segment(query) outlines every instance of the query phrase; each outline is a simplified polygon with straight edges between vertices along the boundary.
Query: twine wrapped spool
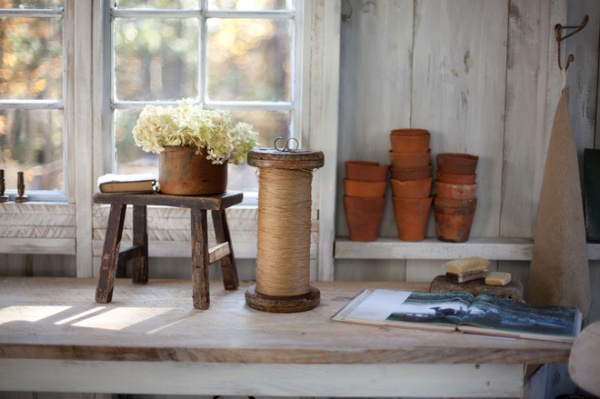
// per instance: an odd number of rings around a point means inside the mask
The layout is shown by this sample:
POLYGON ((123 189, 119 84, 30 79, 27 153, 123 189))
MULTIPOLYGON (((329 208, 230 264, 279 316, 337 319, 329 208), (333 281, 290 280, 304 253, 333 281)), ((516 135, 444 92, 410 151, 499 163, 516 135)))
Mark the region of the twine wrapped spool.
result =
POLYGON ((311 206, 312 206, 311 189, 313 170, 324 166, 324 156, 322 152, 305 150, 281 151, 277 149, 253 149, 248 155, 248 164, 259 168, 259 176, 257 251, 257 267, 256 284, 248 288, 245 294, 247 305, 258 310, 279 313, 288 313, 306 311, 315 308, 320 303, 320 291, 309 284, 310 276, 311 206))

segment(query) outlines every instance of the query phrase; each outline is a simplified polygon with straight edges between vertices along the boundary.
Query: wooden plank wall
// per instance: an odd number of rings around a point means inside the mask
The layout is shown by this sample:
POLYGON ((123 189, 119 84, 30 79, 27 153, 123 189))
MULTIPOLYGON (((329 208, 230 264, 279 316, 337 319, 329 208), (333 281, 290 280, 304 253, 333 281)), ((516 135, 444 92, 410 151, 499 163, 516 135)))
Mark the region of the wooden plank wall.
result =
MULTIPOLYGON (((401 0, 378 2, 351 0, 352 16, 341 23, 340 104, 336 229, 338 236, 348 236, 342 203, 344 160, 359 159, 389 163, 389 131, 395 128, 416 127, 431 131, 432 162, 435 168, 435 154, 442 152, 465 152, 479 155, 478 178, 478 207, 472 231, 472 236, 495 237, 532 237, 552 120, 562 85, 562 77, 557 65, 557 47, 554 34, 554 24, 578 25, 586 13, 591 19, 584 31, 563 43, 562 55, 573 53, 576 59, 569 69, 568 83, 571 87, 571 116, 580 156, 584 148, 598 146, 597 134, 598 52, 600 5, 592 0, 561 1, 529 0, 455 0, 448 2, 401 0)), ((335 263, 335 278, 339 280, 405 279, 426 281, 439 274, 441 261, 393 260, 360 261, 337 259, 335 263)), ((529 262, 504 262, 495 262, 493 267, 510 272, 526 284, 529 262)), ((380 233, 381 237, 397 237, 391 201, 388 201, 380 233)), ((600 287, 599 267, 591 266, 594 287, 600 287)), ((591 310, 591 319, 600 319, 598 305, 591 310)), ((435 224, 430 220, 427 236, 435 236, 435 224)))

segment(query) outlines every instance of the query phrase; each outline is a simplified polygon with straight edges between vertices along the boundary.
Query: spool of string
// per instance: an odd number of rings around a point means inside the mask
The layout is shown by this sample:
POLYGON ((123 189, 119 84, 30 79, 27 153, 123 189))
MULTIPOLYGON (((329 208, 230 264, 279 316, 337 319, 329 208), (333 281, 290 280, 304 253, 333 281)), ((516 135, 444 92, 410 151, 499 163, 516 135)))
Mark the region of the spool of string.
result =
POLYGON ((262 294, 272 296, 290 296, 306 294, 310 289, 309 281, 310 271, 311 211, 312 200, 311 195, 312 170, 297 170, 270 168, 261 168, 259 172, 259 185, 257 249, 257 277, 256 290, 262 294))

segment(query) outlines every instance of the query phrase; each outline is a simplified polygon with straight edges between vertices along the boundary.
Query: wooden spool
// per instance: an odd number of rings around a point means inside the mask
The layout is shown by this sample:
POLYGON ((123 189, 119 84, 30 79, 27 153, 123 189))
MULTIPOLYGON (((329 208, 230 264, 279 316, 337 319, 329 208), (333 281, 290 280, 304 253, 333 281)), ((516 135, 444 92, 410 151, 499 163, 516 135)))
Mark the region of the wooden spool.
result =
MULTIPOLYGON (((290 171, 291 180, 296 176, 302 176, 305 185, 308 173, 310 177, 308 183, 312 182, 312 170, 324 166, 324 154, 319 151, 302 150, 284 151, 272 148, 252 149, 248 155, 248 164, 259 168, 259 202, 257 246, 257 273, 256 284, 249 287, 245 294, 246 302, 252 308, 263 311, 278 313, 289 313, 306 311, 315 308, 320 303, 320 291, 309 284, 310 276, 309 254, 310 250, 310 229, 290 231, 283 226, 284 231, 273 238, 275 233, 268 228, 261 228, 266 219, 261 220, 261 215, 265 215, 264 205, 266 198, 260 195, 267 192, 266 184, 275 184, 275 181, 268 182, 260 178, 264 174, 268 174, 266 169, 281 169, 290 171), (288 273, 290 266, 288 261, 272 255, 277 249, 267 247, 278 242, 293 243, 308 243, 307 251, 303 251, 302 256, 297 258, 302 264, 300 268, 294 268, 293 273, 288 273), (282 288, 274 291, 270 289, 271 283, 275 283, 282 288), (271 255, 265 256, 267 249, 271 255), (291 287, 288 291, 287 286, 291 287)), ((296 213, 294 209, 286 209, 292 205, 284 203, 283 199, 269 191, 268 203, 276 209, 269 212, 296 213)), ((307 216, 305 210, 296 214, 300 218, 309 218, 303 222, 310 226, 310 209, 307 216)), ((306 195, 306 188, 297 187, 306 195)), ((310 185, 308 191, 310 198, 310 185)))

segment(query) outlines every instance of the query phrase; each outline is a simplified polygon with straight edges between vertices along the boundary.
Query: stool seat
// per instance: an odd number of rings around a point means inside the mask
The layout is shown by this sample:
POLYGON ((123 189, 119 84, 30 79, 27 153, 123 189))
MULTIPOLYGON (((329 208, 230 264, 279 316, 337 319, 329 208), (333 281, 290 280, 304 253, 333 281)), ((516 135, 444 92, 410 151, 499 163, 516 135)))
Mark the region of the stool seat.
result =
POLYGON ((222 195, 206 196, 180 196, 155 193, 145 194, 123 193, 96 193, 93 198, 95 203, 111 205, 101 261, 96 292, 96 302, 107 303, 112 300, 115 275, 124 276, 125 263, 130 260, 134 261, 132 279, 135 284, 145 284, 148 280, 148 268, 147 205, 189 208, 191 213, 191 243, 193 302, 195 308, 208 309, 210 305, 209 290, 209 265, 220 260, 225 290, 238 289, 239 282, 225 209, 241 202, 244 194, 240 192, 228 192, 222 195), (127 205, 133 205, 133 247, 120 251, 120 245, 127 205), (208 248, 207 229, 207 211, 211 211, 217 245, 211 249, 208 248))

